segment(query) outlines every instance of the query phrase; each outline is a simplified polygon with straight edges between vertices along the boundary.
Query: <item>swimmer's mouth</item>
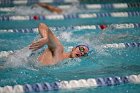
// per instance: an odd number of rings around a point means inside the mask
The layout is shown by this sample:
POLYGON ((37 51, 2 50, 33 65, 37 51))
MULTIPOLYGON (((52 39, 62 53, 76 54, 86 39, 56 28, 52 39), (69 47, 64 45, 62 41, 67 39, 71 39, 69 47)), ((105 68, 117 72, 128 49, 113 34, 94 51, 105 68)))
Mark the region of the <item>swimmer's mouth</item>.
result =
POLYGON ((80 57, 80 55, 78 54, 75 55, 78 57, 80 57))

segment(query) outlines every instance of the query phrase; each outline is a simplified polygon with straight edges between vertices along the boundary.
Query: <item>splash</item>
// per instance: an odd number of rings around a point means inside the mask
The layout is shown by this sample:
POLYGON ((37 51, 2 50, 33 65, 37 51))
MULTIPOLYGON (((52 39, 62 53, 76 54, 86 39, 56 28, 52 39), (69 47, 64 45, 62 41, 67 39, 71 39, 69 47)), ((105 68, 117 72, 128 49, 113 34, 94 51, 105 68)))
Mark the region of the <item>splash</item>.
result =
POLYGON ((83 61, 79 58, 71 58, 64 60, 64 61, 59 63, 52 67, 50 68, 56 69, 60 69, 68 67, 72 67, 80 65, 80 61, 81 62, 83 61))
POLYGON ((77 13, 81 11, 79 7, 80 7, 80 2, 78 0, 77 2, 73 2, 71 5, 71 8, 69 9, 63 10, 63 14, 66 15, 77 13))
POLYGON ((14 7, 15 14, 20 15, 43 15, 50 14, 50 12, 45 9, 42 8, 37 5, 34 5, 29 7, 25 6, 18 6, 14 7), (24 12, 22 11, 25 10, 24 12))
POLYGON ((60 36, 58 38, 62 39, 68 42, 70 42, 72 37, 72 33, 70 32, 62 32, 60 36))
POLYGON ((23 67, 28 65, 28 57, 31 55, 32 51, 28 49, 30 48, 28 47, 26 47, 20 50, 18 50, 8 56, 6 61, 4 65, 4 67, 18 67, 22 66, 23 67))

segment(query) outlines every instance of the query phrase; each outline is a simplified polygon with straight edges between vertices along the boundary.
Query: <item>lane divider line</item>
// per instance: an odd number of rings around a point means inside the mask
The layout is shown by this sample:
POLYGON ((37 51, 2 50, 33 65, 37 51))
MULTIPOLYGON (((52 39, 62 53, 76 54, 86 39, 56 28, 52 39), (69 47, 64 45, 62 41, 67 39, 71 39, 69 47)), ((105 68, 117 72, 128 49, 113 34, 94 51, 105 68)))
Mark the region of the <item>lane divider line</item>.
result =
MULTIPOLYGON (((75 30, 86 30, 84 29, 88 30, 89 29, 94 30, 98 29, 102 30, 109 29, 127 29, 140 28, 140 23, 124 23, 122 24, 115 24, 105 25, 107 24, 99 25, 86 25, 72 26, 67 27, 63 26, 54 27, 50 27, 51 30, 60 31, 75 30)), ((22 29, 1 29, 0 32, 4 32, 17 33, 38 33, 38 28, 24 28, 22 29)))
POLYGON ((0 17, 0 21, 7 21, 14 20, 12 21, 17 20, 57 20, 72 19, 79 19, 77 18, 81 19, 92 18, 109 17, 115 17, 113 18, 118 17, 123 17, 121 18, 125 17, 129 17, 140 16, 140 12, 138 11, 134 11, 136 12, 118 12, 104 13, 88 13, 74 14, 67 15, 63 14, 59 14, 53 15, 55 14, 51 15, 52 14, 48 15, 42 15, 38 16, 36 15, 30 16, 26 16, 12 15, 1 15, 0 17))
POLYGON ((115 86, 117 85, 131 83, 136 84, 140 84, 140 73, 139 75, 135 75, 123 76, 120 77, 118 76, 111 77, 97 78, 81 79, 77 80, 63 81, 58 81, 50 83, 46 82, 42 83, 28 84, 23 85, 7 86, 9 85, 2 87, 0 87, 0 89, 1 93, 24 93, 37 92, 50 91, 54 90, 56 91, 64 89, 69 89, 89 87, 94 87, 92 88, 107 86, 115 86))

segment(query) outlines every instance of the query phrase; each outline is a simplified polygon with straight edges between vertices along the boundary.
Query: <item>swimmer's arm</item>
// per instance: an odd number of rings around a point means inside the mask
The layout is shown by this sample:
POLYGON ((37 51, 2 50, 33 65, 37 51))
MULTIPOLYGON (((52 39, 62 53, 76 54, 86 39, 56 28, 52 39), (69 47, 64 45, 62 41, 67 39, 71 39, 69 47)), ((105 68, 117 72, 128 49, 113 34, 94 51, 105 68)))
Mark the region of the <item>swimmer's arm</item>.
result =
POLYGON ((40 23, 39 28, 38 26, 39 32, 42 38, 38 41, 37 42, 33 42, 31 46, 30 45, 30 49, 35 50, 39 49, 41 47, 46 44, 48 45, 48 47, 51 51, 55 51, 54 50, 59 48, 59 49, 63 50, 63 46, 62 45, 58 39, 52 32, 48 27, 48 26, 43 23, 40 23))
POLYGON ((49 5, 45 3, 38 3, 38 5, 44 8, 49 10, 49 11, 58 13, 62 13, 62 9, 49 5))
POLYGON ((63 50, 63 46, 59 40, 52 32, 48 27, 47 33, 48 31, 48 36, 47 40, 48 38, 47 42, 48 48, 53 51, 57 49, 63 50))

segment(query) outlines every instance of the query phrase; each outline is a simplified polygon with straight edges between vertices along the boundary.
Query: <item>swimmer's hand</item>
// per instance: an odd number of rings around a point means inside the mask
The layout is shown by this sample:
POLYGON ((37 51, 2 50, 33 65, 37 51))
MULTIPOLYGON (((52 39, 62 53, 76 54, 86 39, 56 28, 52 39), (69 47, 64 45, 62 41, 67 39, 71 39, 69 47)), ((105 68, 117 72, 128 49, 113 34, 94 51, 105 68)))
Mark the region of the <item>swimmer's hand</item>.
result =
POLYGON ((38 50, 39 49, 44 46, 47 42, 47 38, 42 38, 37 41, 32 43, 29 47, 29 49, 33 50, 34 51, 38 50))

